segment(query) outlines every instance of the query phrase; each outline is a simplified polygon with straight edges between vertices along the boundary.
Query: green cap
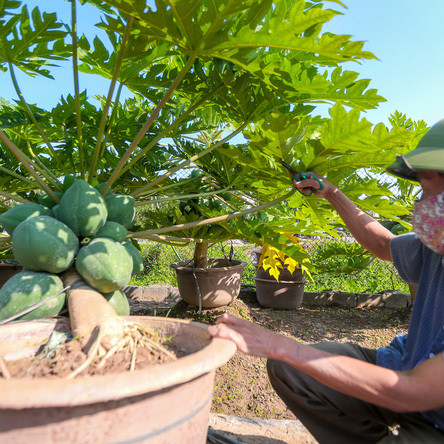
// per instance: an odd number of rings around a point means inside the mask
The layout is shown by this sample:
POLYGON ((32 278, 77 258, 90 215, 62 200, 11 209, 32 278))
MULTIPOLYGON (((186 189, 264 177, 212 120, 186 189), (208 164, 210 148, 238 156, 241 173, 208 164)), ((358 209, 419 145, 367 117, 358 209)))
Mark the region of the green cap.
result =
POLYGON ((440 172, 444 172, 444 119, 438 122, 430 128, 428 132, 422 137, 415 149, 403 156, 398 155, 396 161, 387 167, 388 172, 396 176, 407 179, 417 181, 417 170, 428 170, 440 172))

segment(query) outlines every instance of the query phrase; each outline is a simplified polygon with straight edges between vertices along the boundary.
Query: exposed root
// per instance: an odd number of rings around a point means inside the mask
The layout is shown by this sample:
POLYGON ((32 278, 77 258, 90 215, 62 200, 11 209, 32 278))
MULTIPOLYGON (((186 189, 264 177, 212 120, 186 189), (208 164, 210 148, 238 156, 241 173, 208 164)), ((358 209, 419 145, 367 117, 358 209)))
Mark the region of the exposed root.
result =
POLYGON ((95 358, 101 358, 96 366, 97 370, 103 368, 110 357, 120 351, 126 350, 131 356, 129 371, 135 371, 137 353, 138 347, 145 347, 151 350, 156 350, 167 356, 172 360, 177 361, 177 357, 156 341, 157 334, 152 330, 141 325, 128 322, 125 322, 124 329, 124 336, 116 343, 109 348, 109 343, 103 344, 103 332, 101 328, 97 328, 97 333, 88 353, 86 361, 66 377, 66 379, 72 379, 83 371, 94 362, 95 358))
POLYGON ((96 337, 94 340, 93 344, 92 344, 88 353, 87 358, 84 363, 66 377, 66 379, 72 379, 80 373, 90 365, 93 361, 97 355, 97 354, 100 344, 102 336, 102 332, 100 327, 97 327, 96 332, 96 337))

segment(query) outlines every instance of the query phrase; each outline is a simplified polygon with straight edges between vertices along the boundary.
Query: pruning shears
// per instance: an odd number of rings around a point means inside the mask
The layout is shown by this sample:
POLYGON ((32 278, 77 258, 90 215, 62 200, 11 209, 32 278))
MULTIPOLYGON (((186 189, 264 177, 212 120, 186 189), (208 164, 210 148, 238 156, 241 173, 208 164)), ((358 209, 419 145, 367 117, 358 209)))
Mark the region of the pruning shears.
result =
POLYGON ((280 163, 291 173, 293 178, 298 182, 304 180, 310 179, 311 178, 317 181, 319 186, 316 188, 309 187, 303 189, 309 189, 309 194, 305 193, 300 189, 297 190, 304 196, 308 197, 312 195, 313 191, 317 191, 322 190, 324 186, 322 182, 315 175, 311 173, 306 171, 302 171, 298 172, 291 166, 285 162, 280 158, 280 163))

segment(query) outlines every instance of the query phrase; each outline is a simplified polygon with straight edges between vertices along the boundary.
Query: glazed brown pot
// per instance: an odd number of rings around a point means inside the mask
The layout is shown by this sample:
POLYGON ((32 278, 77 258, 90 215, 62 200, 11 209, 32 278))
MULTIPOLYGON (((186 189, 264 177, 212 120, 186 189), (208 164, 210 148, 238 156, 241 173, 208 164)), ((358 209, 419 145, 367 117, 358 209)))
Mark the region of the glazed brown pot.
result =
MULTIPOLYGON (((195 322, 156 317, 128 317, 127 319, 158 329, 161 333, 174 336, 180 345, 192 354, 171 363, 149 367, 142 370, 97 376, 78 377, 72 380, 60 379, 0 379, 0 442, 17 443, 97 443, 125 442, 172 443, 206 443, 207 432, 215 369, 228 361, 234 353, 236 348, 233 342, 220 339, 207 340, 206 326, 195 322)), ((48 339, 53 330, 69 331, 68 322, 62 318, 10 323, 0 328, 0 353, 7 365, 8 360, 35 353, 40 344, 48 339)))
POLYGON ((277 309, 290 309, 297 308, 302 304, 305 284, 307 282, 304 278, 300 281, 277 281, 273 278, 269 279, 262 279, 257 277, 255 278, 256 288, 256 294, 258 301, 262 306, 277 309))
POLYGON ((239 294, 241 286, 242 273, 243 269, 247 264, 241 260, 218 259, 209 259, 209 268, 192 268, 189 264, 190 261, 182 261, 170 264, 176 271, 179 293, 183 300, 189 304, 204 308, 213 308, 229 304, 234 301, 239 294), (200 290, 201 300, 199 300, 199 292, 200 290))
POLYGON ((304 288, 307 281, 304 277, 302 269, 297 268, 291 273, 288 269, 287 265, 283 264, 277 281, 267 270, 264 270, 263 266, 258 266, 261 254, 261 250, 254 250, 256 257, 256 266, 257 274, 255 279, 256 287, 256 295, 259 303, 265 307, 279 309, 290 309, 297 308, 302 304, 304 292, 304 288))

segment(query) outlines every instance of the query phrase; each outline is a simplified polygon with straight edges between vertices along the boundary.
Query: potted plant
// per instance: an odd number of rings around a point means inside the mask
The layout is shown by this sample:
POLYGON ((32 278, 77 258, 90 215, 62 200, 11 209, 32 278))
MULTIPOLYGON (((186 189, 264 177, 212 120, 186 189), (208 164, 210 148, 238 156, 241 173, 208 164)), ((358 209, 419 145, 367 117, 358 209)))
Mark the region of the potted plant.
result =
MULTIPOLYGON (((347 113, 339 104, 331 110, 331 119, 309 118, 313 102, 340 103, 358 109, 374 108, 382 98, 355 74, 337 67, 340 62, 374 57, 347 36, 321 35, 322 25, 338 13, 321 4, 301 1, 268 3, 242 2, 219 2, 215 5, 157 1, 156 8, 128 0, 86 1, 84 6, 103 15, 100 25, 106 38, 77 36, 77 2, 71 1, 72 20, 66 26, 52 13, 35 8, 31 14, 20 2, 5 0, 0 11, 0 69, 9 73, 17 98, 17 103, 1 102, 0 117, 2 213, 9 211, 12 202, 19 205, 36 204, 42 197, 53 206, 50 213, 19 221, 20 231, 35 229, 33 237, 38 245, 51 246, 44 236, 54 239, 61 230, 70 241, 61 253, 55 250, 45 256, 58 264, 50 279, 58 283, 61 262, 79 261, 77 251, 105 250, 96 267, 110 269, 119 256, 135 266, 115 240, 95 242, 72 218, 87 216, 82 223, 87 225, 98 217, 105 224, 112 205, 102 203, 110 196, 125 205, 113 215, 131 214, 135 205, 157 206, 160 198, 177 202, 185 199, 187 178, 178 178, 178 172, 211 157, 210 153, 218 153, 224 161, 236 163, 243 168, 230 183, 230 190, 239 196, 228 213, 192 221, 138 231, 129 223, 125 231, 126 240, 142 238, 163 242, 195 242, 195 238, 174 238, 177 232, 229 221, 246 237, 260 240, 279 237, 279 229, 260 223, 264 218, 278 226, 278 215, 271 211, 277 203, 287 200, 292 208, 301 208, 298 221, 313 220, 313 213, 326 213, 321 203, 309 204, 292 189, 290 179, 282 174, 277 156, 299 167, 312 167, 332 176, 341 170, 340 181, 358 177, 358 169, 365 165, 380 165, 382 155, 401 142, 407 145, 412 134, 396 126, 391 132, 380 126, 376 132, 354 111, 347 113), (39 76, 51 77, 55 63, 68 60, 73 63, 74 91, 62 91, 59 102, 49 111, 27 101, 15 71, 19 70, 36 78, 36 91, 39 76), (109 82, 108 94, 93 99, 80 89, 79 72, 94 74, 109 82), (216 128, 224 131, 221 139, 207 148, 187 142, 199 130, 216 128), (338 128, 354 128, 341 136, 341 144, 336 140, 338 128), (241 133, 249 144, 232 142, 241 133), (92 211, 84 196, 95 199, 92 211), (351 153, 346 138, 352 139, 355 149, 351 153), (353 137, 359 126, 362 142, 353 137), (324 67, 336 68, 326 77, 324 67), (304 60, 300 61, 300 48, 304 48, 304 60), (43 218, 45 229, 38 235, 43 218)), ((105 440, 107 428, 100 421, 112 424, 122 405, 137 402, 148 393, 170 392, 179 384, 168 369, 159 371, 168 374, 164 385, 147 388, 143 382, 157 379, 143 374, 108 379, 79 378, 73 392, 88 394, 85 398, 72 400, 72 391, 62 396, 64 381, 47 386, 37 379, 18 386, 14 380, 2 380, 3 407, 9 408, 3 427, 3 434, 42 431, 36 410, 55 406, 56 411, 67 413, 61 418, 66 426, 77 415, 75 407, 83 403, 90 428, 94 421, 95 441, 105 440), (47 390, 58 395, 33 402, 28 393, 47 390), (19 392, 24 405, 13 403, 19 392), (92 387, 104 392, 93 396, 92 387), (23 427, 25 415, 30 421, 23 427)), ((70 272, 53 298, 67 291, 71 331, 93 355, 128 344, 127 325, 145 324, 145 320, 120 318, 90 280, 90 286, 70 272)), ((192 411, 202 414, 194 442, 203 441, 205 420, 209 405, 208 401, 196 403, 192 411)), ((14 243, 15 233, 2 238, 3 251, 26 252, 25 243, 14 243)), ((21 322, 10 327, 17 330, 30 328, 30 336, 39 335, 34 323, 21 322)), ((177 332, 178 336, 203 336, 192 327, 192 333, 177 332)), ((189 350, 205 349, 209 344, 203 341, 189 350)), ((94 267, 79 267, 83 278, 94 267)), ((213 369, 193 363, 211 376, 213 369)), ((228 344, 224 360, 235 350, 228 344)), ((333 225, 323 221, 321 228, 328 231, 333 225)), ((131 275, 127 269, 118 287, 131 275)), ((387 218, 397 207, 393 207, 382 215, 387 218)), ((164 401, 168 408, 180 402, 164 401)), ((379 208, 374 201, 367 208, 379 208)), ((148 427, 156 428, 156 419, 148 427)), ((48 330, 54 331, 54 320, 48 330)), ((195 381, 199 374, 191 372, 195 381)))
MULTIPOLYGON (((264 306, 279 309, 287 309, 298 308, 302 303, 305 284, 307 281, 304 276, 306 274, 310 275, 310 261, 308 256, 300 262, 296 261, 271 245, 265 244, 261 249, 255 250, 256 257, 257 275, 255 279, 256 287, 256 293, 259 303, 264 306)), ((303 250, 298 238, 293 235, 288 235, 294 245, 298 246, 303 250)))

